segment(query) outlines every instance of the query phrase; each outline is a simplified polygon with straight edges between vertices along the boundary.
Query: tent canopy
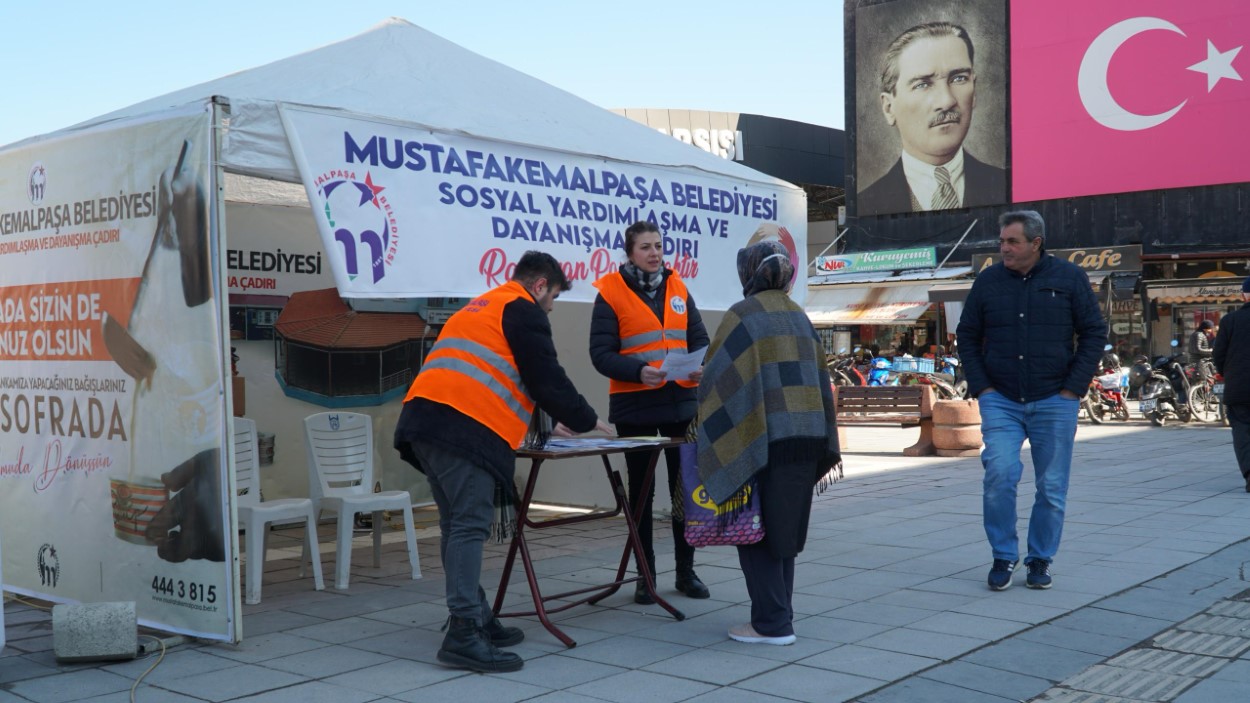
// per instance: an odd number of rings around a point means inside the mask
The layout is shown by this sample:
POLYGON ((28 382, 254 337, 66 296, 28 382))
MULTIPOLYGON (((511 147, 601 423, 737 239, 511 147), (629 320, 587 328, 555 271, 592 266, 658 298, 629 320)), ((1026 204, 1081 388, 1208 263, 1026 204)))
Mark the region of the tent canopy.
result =
POLYGON ((610 112, 558 88, 458 46, 403 19, 391 18, 355 37, 131 105, 64 130, 20 143, 32 142, 111 121, 220 97, 230 105, 230 123, 223 140, 221 161, 228 171, 298 184, 298 173, 278 111, 278 103, 315 106, 448 132, 572 153, 600 156, 624 162, 691 168, 710 174, 791 189, 795 186, 677 141, 646 126, 610 112))

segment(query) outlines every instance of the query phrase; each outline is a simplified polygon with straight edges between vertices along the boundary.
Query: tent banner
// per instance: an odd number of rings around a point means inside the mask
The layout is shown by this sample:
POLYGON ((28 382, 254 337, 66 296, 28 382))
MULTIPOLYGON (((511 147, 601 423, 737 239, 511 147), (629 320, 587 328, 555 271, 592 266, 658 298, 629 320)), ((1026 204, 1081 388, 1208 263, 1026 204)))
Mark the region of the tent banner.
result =
POLYGON ((232 503, 228 498, 225 363, 218 242, 210 232, 210 114, 201 106, 0 151, 0 476, 0 535, 5 589, 58 602, 134 601, 143 625, 211 639, 237 641, 237 574, 232 503))
MULTIPOLYGON (((349 298, 429 297, 472 297, 508 281, 518 260, 528 250, 544 250, 560 261, 573 287, 560 300, 591 302, 597 291, 591 284, 624 263, 624 230, 637 220, 653 221, 663 236, 665 263, 683 278, 700 308, 725 309, 742 298, 736 270, 736 252, 749 244, 770 239, 783 243, 799 273, 806 270, 806 197, 798 188, 726 178, 689 168, 661 167, 548 150, 284 105, 282 111, 287 134, 325 244, 327 261, 342 295, 349 298)), ((801 302, 805 287, 800 280, 791 295, 801 302)))

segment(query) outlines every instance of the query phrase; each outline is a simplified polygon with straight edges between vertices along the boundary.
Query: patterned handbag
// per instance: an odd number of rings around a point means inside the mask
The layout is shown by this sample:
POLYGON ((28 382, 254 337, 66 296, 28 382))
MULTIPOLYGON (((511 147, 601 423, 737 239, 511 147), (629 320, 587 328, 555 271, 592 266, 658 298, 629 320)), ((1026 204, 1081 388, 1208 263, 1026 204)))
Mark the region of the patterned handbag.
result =
POLYGON ((689 442, 680 446, 681 465, 679 487, 684 515, 686 542, 695 547, 726 545, 746 545, 759 542, 765 535, 756 483, 754 478, 744 486, 746 504, 738 506, 724 506, 715 504, 708 496, 698 476, 697 461, 697 444, 689 442))

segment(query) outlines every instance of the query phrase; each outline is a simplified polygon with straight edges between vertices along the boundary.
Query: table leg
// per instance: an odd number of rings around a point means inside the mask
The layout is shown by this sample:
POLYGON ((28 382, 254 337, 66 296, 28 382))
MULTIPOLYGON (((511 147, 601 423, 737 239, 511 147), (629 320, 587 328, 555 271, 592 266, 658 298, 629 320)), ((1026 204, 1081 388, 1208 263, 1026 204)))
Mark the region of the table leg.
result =
POLYGON ((520 502, 516 507, 516 528, 510 544, 493 608, 493 612, 498 616, 501 612, 516 555, 520 546, 524 541, 524 529, 528 513, 528 509, 536 483, 539 470, 543 460, 539 459, 533 459, 525 490, 520 502))
MULTIPOLYGON (((618 503, 622 508, 627 527, 628 537, 612 589, 587 602, 593 604, 613 593, 624 583, 641 581, 655 602, 669 612, 679 621, 686 619, 683 613, 674 607, 658 594, 655 587, 655 574, 651 573, 637 530, 638 520, 652 518, 642 515, 642 501, 635 510, 629 506, 627 493, 619 472, 612 469, 607 456, 603 456, 604 466, 618 503), (626 579, 625 576, 631 552, 633 553, 641 576, 635 579, 626 579)), ((654 477, 654 472, 662 450, 657 449, 653 453, 641 487, 640 495, 647 495, 654 477)))
MULTIPOLYGON (((627 493, 619 472, 613 469, 606 454, 603 459, 606 474, 612 489, 616 504, 614 511, 545 520, 534 522, 529 519, 529 508, 535 489, 542 459, 533 457, 531 469, 521 501, 517 508, 516 529, 510 544, 493 607, 494 614, 501 617, 535 615, 546 629, 569 648, 575 647, 577 643, 550 621, 549 613, 558 613, 581 604, 593 604, 614 593, 624 584, 642 581, 655 601, 679 620, 684 620, 686 616, 655 593, 654 578, 646 562, 637 528, 637 516, 642 510, 632 511, 629 506, 627 493), (542 595, 529 551, 526 536, 527 527, 537 529, 584 522, 612 517, 623 513, 627 527, 628 537, 615 582, 601 586, 591 586, 545 597, 542 595), (517 554, 519 553, 534 605, 533 612, 501 612, 517 554), (559 599, 593 592, 590 597, 562 604, 549 610, 544 603, 548 599, 559 599), (624 578, 631 552, 639 560, 641 573, 640 577, 624 578)), ((661 450, 655 450, 643 486, 644 493, 649 489, 661 450)))

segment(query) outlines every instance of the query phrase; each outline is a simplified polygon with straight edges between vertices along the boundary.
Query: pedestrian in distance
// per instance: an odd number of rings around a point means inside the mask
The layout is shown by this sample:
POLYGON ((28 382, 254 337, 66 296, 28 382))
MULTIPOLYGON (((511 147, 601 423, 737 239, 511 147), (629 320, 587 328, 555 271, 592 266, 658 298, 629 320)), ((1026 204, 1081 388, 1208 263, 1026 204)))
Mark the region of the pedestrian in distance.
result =
POLYGON ((1187 347, 1189 362, 1193 364, 1200 378, 1205 382, 1210 375, 1208 366, 1211 362, 1213 351, 1212 343, 1215 336, 1215 324, 1212 320, 1204 319, 1196 330, 1190 336, 1187 347))
POLYGON ((1240 472, 1245 482, 1245 490, 1250 494, 1250 278, 1246 278, 1242 286, 1243 307, 1223 317, 1214 341, 1212 358, 1217 370, 1224 378, 1224 388, 1223 401, 1232 431, 1234 450, 1240 472))
POLYGON ((480 584, 484 542, 493 532, 501 541, 515 529, 515 452, 526 435, 533 413, 541 409, 560 422, 553 433, 565 436, 595 430, 612 433, 572 384, 558 360, 548 316, 558 296, 571 287, 558 261, 548 254, 530 250, 518 261, 512 280, 476 298, 449 319, 408 392, 396 429, 394 445, 403 459, 427 476, 438 509, 449 621, 437 659, 446 666, 482 672, 504 672, 522 669, 523 659, 499 648, 521 643, 525 634, 518 628, 504 626, 495 615, 480 584))
MULTIPOLYGON (((708 347, 708 335, 695 302, 677 273, 663 264, 663 239, 656 225, 640 220, 626 229, 623 241, 627 260, 619 270, 594 282, 599 291, 593 310, 588 352, 596 369, 609 379, 609 419, 621 436, 684 436, 696 411, 696 389, 703 372, 696 371, 688 379, 668 379, 660 368, 667 353, 693 351, 708 347)), ((641 490, 651 458, 648 452, 632 452, 625 455, 630 510, 641 511, 638 532, 651 577, 657 579, 652 516, 656 480, 644 496, 641 490)), ((694 572, 694 549, 684 537, 685 522, 677 510, 671 518, 676 567, 675 589, 693 599, 709 598, 709 590, 694 572)), ((668 492, 672 497, 680 471, 680 453, 676 447, 665 450, 668 492)), ((654 602, 644 583, 637 582, 634 601, 646 605, 654 602)), ((671 500, 674 506, 680 505, 680 495, 671 500)))
POLYGON ((1028 528, 1026 564, 1028 588, 1045 589, 1052 585, 1050 569, 1061 539, 1080 400, 1093 378, 1107 338, 1107 329, 1085 271, 1073 264, 1045 253, 1045 224, 1039 213, 1027 210, 1004 213, 999 220, 1001 261, 980 272, 972 286, 956 332, 970 396, 978 398, 984 443, 983 522, 994 560, 987 579, 990 589, 1000 591, 1010 587, 1019 556, 1017 526, 1017 488, 1023 472, 1021 452, 1025 438, 1030 442, 1035 481, 1035 496, 1028 528))

